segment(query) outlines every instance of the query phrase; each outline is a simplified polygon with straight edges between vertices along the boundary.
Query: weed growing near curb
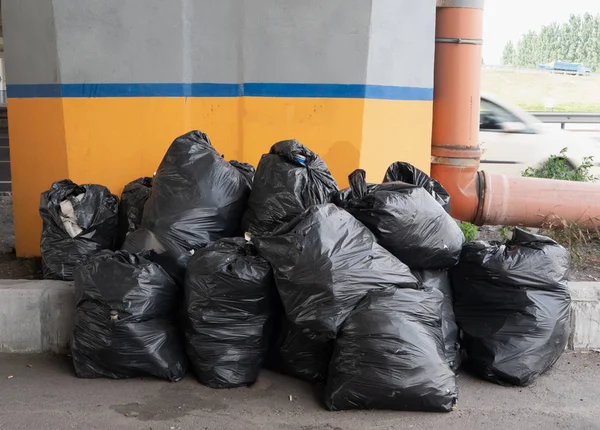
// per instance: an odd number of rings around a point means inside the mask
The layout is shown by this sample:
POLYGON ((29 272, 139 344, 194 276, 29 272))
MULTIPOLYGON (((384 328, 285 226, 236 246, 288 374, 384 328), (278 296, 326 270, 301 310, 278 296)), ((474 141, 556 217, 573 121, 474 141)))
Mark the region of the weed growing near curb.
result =
POLYGON ((551 155, 549 159, 537 168, 529 167, 521 174, 525 177, 541 178, 583 182, 594 182, 598 179, 589 171, 594 165, 594 161, 592 156, 584 157, 580 166, 573 168, 568 161, 567 156, 567 148, 563 148, 558 155, 551 155))

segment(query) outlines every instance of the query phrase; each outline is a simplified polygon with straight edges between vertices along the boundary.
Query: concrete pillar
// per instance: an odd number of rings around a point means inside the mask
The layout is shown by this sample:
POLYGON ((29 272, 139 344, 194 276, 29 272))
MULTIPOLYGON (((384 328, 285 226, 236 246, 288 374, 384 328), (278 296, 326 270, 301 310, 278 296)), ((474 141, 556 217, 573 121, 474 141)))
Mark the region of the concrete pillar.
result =
POLYGON ((118 194, 129 180, 154 172, 166 148, 176 136, 197 127, 208 134, 216 148, 230 159, 238 159, 255 164, 275 141, 295 137, 325 158, 337 179, 344 185, 348 174, 358 166, 367 169, 370 181, 380 181, 387 165, 396 160, 410 161, 428 172, 430 159, 435 13, 435 0, 169 0, 23 0, 2 2, 8 88, 8 102, 17 252, 21 256, 38 255, 40 223, 37 208, 40 193, 55 180, 67 177, 79 183, 102 183, 118 194))

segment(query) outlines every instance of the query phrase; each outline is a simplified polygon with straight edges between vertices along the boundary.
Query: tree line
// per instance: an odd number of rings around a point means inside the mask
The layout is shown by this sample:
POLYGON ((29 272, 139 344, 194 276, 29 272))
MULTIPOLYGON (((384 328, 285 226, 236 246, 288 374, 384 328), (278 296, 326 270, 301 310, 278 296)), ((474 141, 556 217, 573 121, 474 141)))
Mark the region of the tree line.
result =
POLYGON ((559 60, 575 63, 581 63, 595 71, 600 71, 600 15, 593 16, 588 13, 582 15, 571 15, 567 23, 560 24, 555 22, 549 25, 543 26, 539 33, 535 31, 529 31, 515 44, 510 40, 503 49, 502 64, 520 67, 536 67, 537 65, 559 60))

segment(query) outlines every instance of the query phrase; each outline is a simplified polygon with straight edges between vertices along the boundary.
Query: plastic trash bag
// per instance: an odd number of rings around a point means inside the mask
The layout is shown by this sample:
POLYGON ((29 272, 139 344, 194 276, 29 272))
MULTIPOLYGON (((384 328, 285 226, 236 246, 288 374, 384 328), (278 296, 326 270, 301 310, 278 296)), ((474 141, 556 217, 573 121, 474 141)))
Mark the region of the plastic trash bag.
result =
POLYGON ((400 182, 393 182, 376 185, 367 185, 364 170, 357 170, 350 175, 351 192, 348 199, 341 206, 350 213, 373 232, 380 244, 412 269, 439 269, 450 268, 458 263, 465 237, 457 223, 435 200, 424 188, 400 182))
POLYGON ((244 216, 242 224, 244 231, 257 235, 271 234, 274 230, 292 220, 311 206, 330 202, 331 194, 338 190, 337 184, 322 159, 299 142, 295 140, 287 140, 274 144, 271 148, 269 154, 263 155, 257 169, 253 185, 253 189, 248 201, 248 208, 244 216))
MULTIPOLYGON (((273 267, 277 289, 294 336, 300 339, 307 338, 312 341, 310 347, 312 351, 320 345, 321 349, 331 348, 330 344, 336 337, 339 329, 349 314, 368 291, 393 286, 399 286, 415 288, 419 286, 419 282, 405 265, 379 245, 372 233, 348 213, 332 204, 326 204, 312 207, 270 236, 257 237, 255 241, 260 253, 273 267)), ((303 369, 294 366, 293 376, 321 375, 327 371, 328 356, 325 361, 315 368, 303 369)), ((288 349, 300 353, 302 341, 287 339, 288 349)))
POLYGON ((446 412, 451 411, 456 402, 457 396, 456 376, 449 366, 444 355, 440 317, 443 297, 439 290, 418 290, 406 288, 389 288, 382 291, 371 291, 350 314, 340 332, 331 361, 325 396, 326 407, 331 410, 364 409, 388 409, 392 410, 446 412))
MULTIPOLYGON (((178 262, 185 261, 191 251, 224 237, 238 236, 241 232, 241 221, 251 189, 247 177, 237 168, 223 159, 212 146, 208 137, 200 131, 193 131, 179 137, 172 143, 163 159, 153 180, 152 191, 144 209, 141 229, 128 237, 123 247, 126 251, 137 253, 147 250, 154 250, 166 256, 174 255, 178 262)), ((169 273, 176 278, 177 274, 169 273)))
POLYGON ((429 193, 440 203, 447 213, 450 213, 451 208, 450 203, 450 195, 440 183, 429 176, 422 171, 410 164, 405 162, 394 162, 388 169, 385 175, 383 182, 403 182, 421 187, 425 189, 429 193))
POLYGON ((442 331, 444 343, 444 351, 449 365, 455 372, 459 369, 461 362, 461 354, 459 340, 459 331, 454 312, 452 291, 449 274, 447 270, 432 270, 428 271, 413 272, 422 283, 424 289, 436 289, 442 292, 444 299, 442 305, 442 331))
POLYGON ((247 181, 251 188, 253 183, 255 174, 255 168, 251 164, 245 163, 240 162, 235 160, 230 160, 230 164, 234 167, 241 173, 243 174, 247 181))
POLYGON ((200 131, 193 131, 177 138, 171 145, 161 163, 154 178, 151 195, 145 207, 142 226, 150 230, 156 235, 177 243, 185 249, 195 249, 205 244, 222 238, 236 236, 240 231, 240 224, 246 205, 250 190, 246 177, 236 168, 222 158, 213 147, 208 137, 200 131))
POLYGON ((274 286, 271 267, 263 258, 259 257, 253 245, 241 238, 220 239, 197 251, 189 262, 185 284, 186 328, 186 346, 191 365, 199 382, 213 388, 229 388, 252 385, 256 380, 267 352, 271 311, 270 301, 274 286))
POLYGON ((284 317, 280 322, 279 336, 272 346, 272 360, 271 369, 303 380, 325 382, 329 363, 333 350, 333 341, 325 335, 316 333, 306 328, 299 328, 284 317))
POLYGON ((73 270, 91 256, 104 249, 113 249, 116 243, 118 231, 118 198, 105 187, 100 185, 78 185, 69 180, 62 180, 53 183, 50 189, 41 195, 39 211, 43 224, 40 244, 42 261, 43 274, 45 279, 73 280, 73 270))
POLYGON ((142 219, 145 204, 151 194, 152 181, 152 177, 143 177, 131 182, 125 186, 119 204, 119 247, 123 244, 127 236, 135 231, 140 227, 142 219))
POLYGON ((83 378, 105 377, 119 379, 147 375, 151 375, 171 381, 179 381, 185 374, 187 364, 183 341, 176 324, 174 314, 180 298, 181 292, 174 282, 160 266, 142 257, 122 251, 113 252, 104 251, 78 268, 75 273, 75 284, 77 300, 76 321, 72 339, 72 354, 76 375, 83 378))
POLYGON ((466 351, 469 367, 478 375, 488 380, 501 384, 524 386, 530 384, 555 363, 565 349, 570 333, 570 312, 571 300, 567 282, 570 264, 570 256, 567 250, 549 238, 516 229, 513 238, 505 244, 476 241, 468 244, 464 248, 460 264, 450 271, 454 296, 454 303, 457 323, 463 332, 463 346, 466 351))
POLYGON ((149 257, 154 262, 160 265, 177 284, 183 286, 186 271, 188 262, 194 252, 184 248, 176 242, 171 241, 167 238, 158 236, 148 229, 142 227, 127 236, 126 240, 121 249, 134 254, 143 254, 149 257))

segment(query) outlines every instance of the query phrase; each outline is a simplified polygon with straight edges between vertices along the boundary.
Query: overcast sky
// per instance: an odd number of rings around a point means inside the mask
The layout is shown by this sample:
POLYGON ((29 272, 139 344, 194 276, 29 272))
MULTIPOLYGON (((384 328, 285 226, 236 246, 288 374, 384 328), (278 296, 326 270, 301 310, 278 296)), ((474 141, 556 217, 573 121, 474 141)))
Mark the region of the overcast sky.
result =
POLYGON ((484 37, 483 56, 486 64, 499 64, 503 49, 508 40, 516 41, 525 33, 530 30, 539 30, 542 26, 555 21, 562 22, 567 21, 570 14, 582 14, 586 12, 600 14, 600 0, 486 0, 484 16, 484 37))

